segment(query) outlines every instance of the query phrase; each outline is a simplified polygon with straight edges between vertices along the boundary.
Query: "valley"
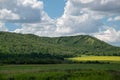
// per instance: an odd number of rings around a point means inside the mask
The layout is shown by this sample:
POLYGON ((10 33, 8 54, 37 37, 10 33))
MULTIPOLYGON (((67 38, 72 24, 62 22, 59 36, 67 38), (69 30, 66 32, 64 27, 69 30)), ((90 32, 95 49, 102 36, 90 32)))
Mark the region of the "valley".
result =
POLYGON ((31 34, 22 34, 6 32, 0 32, 0 80, 87 80, 91 79, 96 80, 119 80, 120 78, 120 47, 116 47, 108 44, 93 37, 88 35, 67 36, 59 37, 41 37, 31 34))

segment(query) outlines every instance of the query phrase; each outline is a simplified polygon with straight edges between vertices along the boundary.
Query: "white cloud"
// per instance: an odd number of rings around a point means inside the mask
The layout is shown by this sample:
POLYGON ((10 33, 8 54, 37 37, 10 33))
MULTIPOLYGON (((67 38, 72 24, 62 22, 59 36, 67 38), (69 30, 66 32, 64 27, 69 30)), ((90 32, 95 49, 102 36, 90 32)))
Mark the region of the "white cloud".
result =
POLYGON ((89 10, 86 8, 80 5, 83 5, 93 1, 94 0, 87 0, 89 1, 85 0, 79 0, 81 1, 77 0, 68 0, 64 9, 64 13, 62 17, 58 19, 57 20, 57 27, 56 32, 66 35, 65 34, 84 33, 92 33, 98 31, 99 29, 102 25, 102 23, 98 20, 101 19, 102 15, 95 15, 91 12, 88 13, 89 10), (85 4, 82 4, 83 3, 85 4))
POLYGON ((111 18, 108 18, 107 22, 108 20, 108 22, 113 21, 113 18, 109 17, 111 18))
POLYGON ((120 20, 120 16, 117 16, 113 19, 116 21, 120 20))
POLYGON ((5 0, 1 2, 0 3, 0 10, 2 10, 2 12, 0 13, 4 13, 3 12, 7 14, 7 17, 6 18, 2 18, 4 17, 4 14, 1 14, 0 15, 1 16, 0 19, 2 21, 14 22, 21 23, 31 23, 40 22, 41 17, 41 13, 43 10, 42 11, 43 7, 43 2, 42 1, 34 0, 11 0, 13 1, 9 0, 5 0), (18 18, 16 19, 14 19, 10 17, 11 15, 12 17, 15 16, 18 18), (7 18, 9 16, 9 19, 7 18))
POLYGON ((118 31, 117 32, 114 28, 110 27, 106 30, 101 32, 99 32, 96 34, 94 34, 95 37, 103 41, 111 43, 116 42, 120 42, 120 30, 118 31))
POLYGON ((41 22, 37 23, 30 23, 32 24, 28 23, 25 23, 23 24, 21 29, 17 29, 13 32, 21 33, 30 34, 32 33, 40 36, 57 36, 57 34, 55 32, 56 27, 55 22, 56 24, 55 20, 52 19, 43 11, 41 15, 42 15, 41 20, 41 22))
POLYGON ((54 30, 55 32, 55 28, 54 24, 50 23, 52 24, 48 23, 50 24, 46 23, 48 24, 42 23, 38 23, 36 24, 26 24, 22 25, 22 28, 21 29, 17 29, 13 32, 21 33, 30 34, 32 33, 40 36, 55 36, 54 30), (28 28, 28 26, 29 26, 29 27, 28 28))
POLYGON ((97 11, 99 13, 107 14, 109 16, 110 15, 119 14, 120 10, 119 11, 120 5, 120 1, 118 0, 95 0, 91 3, 84 6, 86 7, 93 11, 97 11))
POLYGON ((93 1, 94 0, 80 0, 82 4, 83 3, 89 3, 93 1))
POLYGON ((20 19, 19 15, 18 15, 14 13, 12 13, 12 11, 5 9, 1 9, 0 12, 0 19, 4 20, 2 19, 9 20, 16 20, 20 19))
POLYGON ((96 21, 93 19, 87 14, 84 14, 80 16, 71 16, 73 15, 68 16, 64 16, 59 19, 58 19, 57 23, 57 27, 56 32, 66 35, 65 34, 83 33, 92 33, 98 31, 101 26, 101 23, 96 20, 96 21))
POLYGON ((29 7, 37 9, 42 9, 43 7, 43 3, 37 0, 17 0, 17 4, 20 5, 27 7, 29 7))
POLYGON ((107 22, 108 20, 108 22, 113 21, 120 21, 120 16, 116 16, 116 17, 111 18, 113 17, 108 18, 107 22))
POLYGON ((4 23, 0 22, 0 31, 8 31, 8 29, 6 28, 4 23))

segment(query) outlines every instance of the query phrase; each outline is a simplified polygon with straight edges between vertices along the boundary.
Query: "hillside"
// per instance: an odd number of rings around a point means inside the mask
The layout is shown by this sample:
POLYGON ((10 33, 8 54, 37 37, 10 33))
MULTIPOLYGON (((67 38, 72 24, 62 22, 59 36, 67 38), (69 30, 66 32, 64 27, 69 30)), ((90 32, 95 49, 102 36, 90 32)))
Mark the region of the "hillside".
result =
POLYGON ((48 53, 56 55, 69 55, 73 56, 85 54, 100 55, 119 55, 120 53, 120 48, 112 46, 108 44, 93 37, 86 35, 71 36, 61 37, 56 37, 52 38, 46 37, 41 37, 31 34, 21 34, 5 32, 0 32, 0 53, 9 54, 22 54, 39 53, 48 53))
POLYGON ((31 34, 21 34, 6 32, 0 32, 0 65, 1 63, 4 64, 37 64, 60 63, 65 63, 64 58, 69 57, 74 57, 84 55, 95 55, 108 56, 112 56, 112 55, 116 56, 120 55, 120 49, 119 47, 115 47, 108 44, 95 38, 88 35, 69 36, 61 37, 41 37, 31 34))

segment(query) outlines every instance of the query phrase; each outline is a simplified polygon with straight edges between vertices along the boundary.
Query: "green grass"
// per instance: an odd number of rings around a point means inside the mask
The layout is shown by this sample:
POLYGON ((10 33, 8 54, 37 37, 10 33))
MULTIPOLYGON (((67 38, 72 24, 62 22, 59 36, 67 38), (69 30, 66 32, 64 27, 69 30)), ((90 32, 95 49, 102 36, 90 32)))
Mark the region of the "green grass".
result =
POLYGON ((119 63, 117 64, 53 64, 39 65, 4 65, 0 66, 0 73, 3 72, 7 71, 8 72, 16 72, 16 71, 18 72, 21 71, 19 72, 24 71, 44 71, 57 70, 61 70, 59 71, 64 70, 73 70, 78 69, 82 70, 85 69, 100 70, 120 70, 120 64, 119 63))
MULTIPOLYGON (((114 75, 109 72, 105 71, 95 71, 86 70, 82 71, 60 71, 54 72, 56 71, 52 72, 41 72, 27 73, 23 73, 11 74, 13 75, 9 74, 10 75, 1 74, 2 78, 1 76, 0 80, 91 80, 89 79, 96 80, 120 80, 118 79, 114 79, 114 75)), ((117 77, 119 77, 118 75, 117 77)))
POLYGON ((0 80, 88 80, 92 79, 93 80, 119 80, 120 76, 120 64, 116 64, 112 63, 110 64, 57 64, 41 65, 1 65, 0 68, 0 80))
POLYGON ((77 62, 82 61, 84 62, 85 61, 94 61, 107 62, 118 62, 119 64, 120 60, 120 56, 81 56, 83 57, 78 57, 68 58, 68 60, 75 61, 79 61, 77 62))

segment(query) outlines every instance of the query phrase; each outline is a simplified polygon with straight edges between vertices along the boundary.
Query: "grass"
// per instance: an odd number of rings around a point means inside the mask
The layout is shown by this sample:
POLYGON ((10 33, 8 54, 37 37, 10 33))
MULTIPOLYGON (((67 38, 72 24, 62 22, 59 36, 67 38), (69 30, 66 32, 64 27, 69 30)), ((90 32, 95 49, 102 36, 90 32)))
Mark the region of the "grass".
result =
POLYGON ((51 64, 47 65, 47 64, 45 65, 1 65, 0 68, 0 80, 90 80, 88 79, 97 80, 119 80, 120 76, 120 64, 101 64, 103 65, 99 64, 51 64))
MULTIPOLYGON (((115 80, 114 77, 114 75, 109 72, 105 71, 95 71, 85 70, 83 71, 60 71, 54 72, 56 71, 52 72, 41 72, 27 73, 19 73, 12 75, 14 74, 10 75, 12 74, 7 75, 3 74, 0 74, 2 77, 1 76, 0 80, 87 80, 91 79, 96 80, 115 80)), ((120 78, 119 76, 116 77, 119 77, 120 78)), ((118 78, 117 80, 119 80, 118 78)))
POLYGON ((0 64, 0 80, 91 80, 89 79, 96 80, 119 80, 120 78, 120 62, 119 64, 120 57, 114 56, 83 56, 81 57, 70 58, 67 60, 80 61, 105 61, 112 62, 112 63, 107 64, 105 63, 88 63, 90 64, 86 63, 82 64, 81 63, 73 64, 52 64, 36 65, 4 65, 0 64), (118 63, 114 63, 111 61, 117 62, 118 63))
POLYGON ((6 73, 12 72, 16 72, 29 71, 29 72, 32 71, 30 72, 35 71, 52 71, 50 70, 54 71, 59 70, 61 71, 64 70, 62 71, 67 70, 73 70, 77 69, 82 70, 86 69, 90 70, 88 69, 97 70, 120 70, 120 64, 118 64, 112 63, 114 64, 110 63, 112 64, 101 64, 103 65, 99 64, 53 64, 39 65, 4 65, 0 66, 0 73, 3 72, 8 72, 6 73))
POLYGON ((75 61, 79 61, 77 62, 82 61, 84 61, 82 62, 87 61, 95 61, 108 62, 120 62, 120 56, 84 56, 80 57, 68 58, 68 60, 75 61))

